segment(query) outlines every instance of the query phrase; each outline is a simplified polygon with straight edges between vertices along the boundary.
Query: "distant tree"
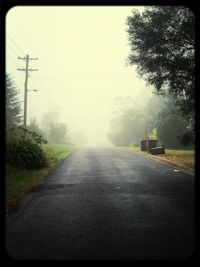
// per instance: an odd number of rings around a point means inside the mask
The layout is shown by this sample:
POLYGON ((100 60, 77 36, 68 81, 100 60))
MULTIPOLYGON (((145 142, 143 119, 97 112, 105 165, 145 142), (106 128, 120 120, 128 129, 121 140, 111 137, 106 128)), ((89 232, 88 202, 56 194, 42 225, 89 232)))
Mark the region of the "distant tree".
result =
POLYGON ((20 125, 22 121, 22 118, 20 104, 18 97, 18 92, 14 81, 11 75, 10 74, 6 74, 6 130, 9 131, 10 129, 20 125))
POLYGON ((43 114, 43 117, 41 123, 41 125, 42 129, 46 132, 44 133, 48 133, 48 131, 49 131, 51 127, 50 125, 52 124, 56 124, 57 120, 57 113, 54 111, 50 111, 48 112, 43 114))
POLYGON ((123 116, 122 117, 122 132, 124 137, 126 137, 126 140, 127 144, 139 144, 140 141, 145 138, 145 137, 147 133, 146 121, 146 117, 143 111, 144 110, 137 110, 133 108, 125 112, 123 116))
POLYGON ((151 139, 157 139, 165 146, 169 148, 182 148, 185 144, 185 146, 189 145, 194 138, 190 130, 189 121, 185 117, 181 116, 179 111, 178 111, 173 98, 169 96, 161 97, 163 96, 152 96, 144 108, 140 108, 130 107, 126 110, 124 109, 113 117, 111 121, 110 131, 108 135, 109 140, 115 145, 119 146, 123 146, 134 145, 139 144, 142 139, 150 138, 151 139))
POLYGON ((113 117, 110 123, 111 123, 110 130, 107 136, 111 143, 117 146, 119 146, 128 145, 125 142, 123 137, 122 134, 121 116, 118 115, 118 116, 113 117))
POLYGON ((157 94, 165 95, 169 93, 173 96, 177 106, 185 117, 190 120, 192 128, 194 125, 194 107, 195 95, 194 91, 195 85, 194 71, 195 67, 195 20, 193 12, 189 8, 182 6, 152 6, 150 7, 146 7, 143 13, 141 14, 137 11, 133 11, 132 15, 128 17, 127 21, 129 38, 131 48, 131 52, 128 59, 130 65, 136 64, 138 72, 142 77, 144 77, 148 84, 153 85, 157 94))
POLYGON ((51 123, 50 126, 48 138, 49 143, 58 144, 63 144, 67 143, 67 135, 68 131, 69 131, 64 123, 59 123, 58 125, 56 124, 51 123))
POLYGON ((125 146, 138 144, 142 139, 144 139, 147 133, 146 121, 146 117, 142 110, 136 110, 136 109, 132 107, 125 111, 124 113, 113 118, 111 122, 111 127, 110 132, 108 135, 108 137, 112 143, 118 146, 125 146))
POLYGON ((37 122, 36 118, 31 118, 30 121, 30 123, 27 127, 28 130, 32 132, 34 132, 40 135, 44 138, 46 138, 46 135, 44 131, 42 130, 37 122))

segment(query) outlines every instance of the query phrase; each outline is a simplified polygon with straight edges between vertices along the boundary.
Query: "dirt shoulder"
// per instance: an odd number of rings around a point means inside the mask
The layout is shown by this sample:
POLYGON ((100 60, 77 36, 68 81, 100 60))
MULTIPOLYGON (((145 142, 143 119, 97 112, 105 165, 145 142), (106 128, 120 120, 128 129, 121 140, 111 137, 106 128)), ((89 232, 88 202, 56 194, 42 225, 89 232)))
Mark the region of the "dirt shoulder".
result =
POLYGON ((137 153, 145 157, 147 157, 160 162, 164 164, 173 165, 171 166, 176 166, 177 169, 191 175, 194 175, 195 171, 194 169, 195 165, 195 159, 194 152, 190 151, 172 150, 166 150, 166 154, 153 155, 146 152, 142 152, 139 148, 134 148, 131 147, 127 148, 123 148, 130 152, 137 153))
POLYGON ((188 174, 193 175, 194 175, 194 169, 186 166, 181 163, 179 162, 181 162, 180 157, 170 156, 163 157, 163 155, 155 155, 157 156, 150 154, 149 154, 142 152, 137 152, 139 153, 146 157, 151 158, 155 160, 163 163, 166 164, 172 165, 178 167, 176 168, 188 174))

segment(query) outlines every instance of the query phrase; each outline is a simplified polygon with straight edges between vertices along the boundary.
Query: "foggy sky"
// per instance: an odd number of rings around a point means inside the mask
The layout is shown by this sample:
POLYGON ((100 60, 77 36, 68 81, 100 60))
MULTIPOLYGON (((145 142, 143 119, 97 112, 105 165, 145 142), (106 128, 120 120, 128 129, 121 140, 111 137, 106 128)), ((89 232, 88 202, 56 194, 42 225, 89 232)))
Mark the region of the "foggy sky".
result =
POLYGON ((44 7, 40 6, 36 7, 32 6, 28 7, 19 6, 11 9, 8 13, 6 19, 6 56, 7 72, 12 73, 20 93, 20 100, 23 101, 24 89, 24 72, 15 70, 18 67, 25 68, 25 61, 16 59, 18 56, 22 57, 28 54, 39 59, 30 62, 30 68, 37 68, 38 72, 30 72, 28 89, 38 89, 38 92, 28 92, 28 121, 34 117, 41 123, 43 113, 59 108, 59 122, 66 123, 71 133, 82 132, 87 137, 88 145, 97 145, 101 143, 107 143, 107 134, 113 109, 113 99, 120 96, 124 97, 130 96, 137 100, 139 105, 143 105, 150 96, 152 92, 151 88, 147 88, 144 81, 138 78, 134 67, 127 67, 125 63, 130 50, 126 28, 126 18, 131 14, 131 10, 138 7, 123 6, 105 7, 101 6, 91 7, 82 6, 44 7))

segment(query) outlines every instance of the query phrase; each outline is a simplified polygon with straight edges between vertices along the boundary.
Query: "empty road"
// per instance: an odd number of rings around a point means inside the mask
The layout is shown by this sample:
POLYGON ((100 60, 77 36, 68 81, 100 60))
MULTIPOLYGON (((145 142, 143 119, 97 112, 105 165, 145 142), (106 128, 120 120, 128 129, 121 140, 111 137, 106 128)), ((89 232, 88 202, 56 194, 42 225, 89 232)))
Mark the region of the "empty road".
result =
POLYGON ((7 252, 12 258, 19 259, 185 259, 193 253, 194 247, 194 177, 185 173, 174 171, 174 167, 160 163, 145 157, 118 149, 107 148, 103 149, 87 148, 74 151, 71 155, 56 167, 39 187, 22 198, 15 213, 9 216, 6 223, 6 246, 7 252))

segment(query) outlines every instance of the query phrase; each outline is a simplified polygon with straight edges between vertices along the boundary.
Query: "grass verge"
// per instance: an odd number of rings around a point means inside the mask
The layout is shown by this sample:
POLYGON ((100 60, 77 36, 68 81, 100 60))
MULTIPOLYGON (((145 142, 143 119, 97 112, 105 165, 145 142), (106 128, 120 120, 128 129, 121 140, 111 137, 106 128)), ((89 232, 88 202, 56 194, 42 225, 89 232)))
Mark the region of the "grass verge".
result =
MULTIPOLYGON (((193 150, 179 150, 173 149, 175 150, 169 149, 165 149, 165 154, 159 154, 155 156, 161 158, 166 159, 174 163, 182 165, 182 166, 194 169, 195 165, 195 151, 193 150)), ((148 152, 142 152, 140 148, 141 147, 135 147, 129 146, 131 147, 123 147, 121 148, 131 152, 142 153, 148 154, 146 153, 148 152)), ((150 153, 149 155, 151 155, 150 153)))
POLYGON ((159 157, 164 158, 178 164, 180 164, 186 167, 188 167, 194 169, 195 165, 195 151, 193 150, 171 150, 167 149, 165 150, 166 154, 162 154, 158 155, 159 157))
POLYGON ((43 148, 46 153, 48 160, 48 167, 40 169, 27 170, 18 168, 6 164, 6 178, 5 182, 6 188, 6 213, 12 210, 16 205, 16 201, 26 193, 30 191, 41 183, 51 169, 61 160, 67 157, 74 149, 73 147, 56 145, 43 145, 43 148))

